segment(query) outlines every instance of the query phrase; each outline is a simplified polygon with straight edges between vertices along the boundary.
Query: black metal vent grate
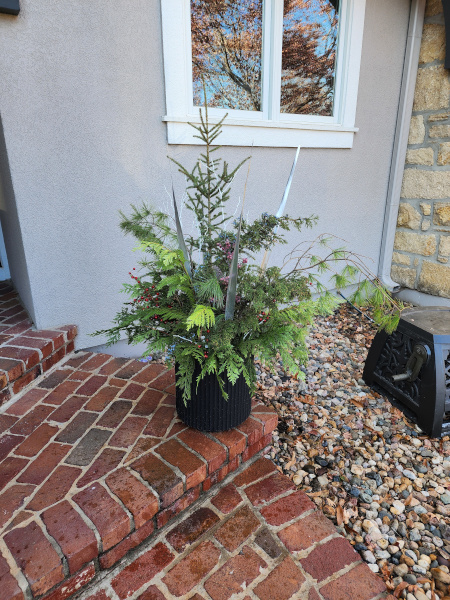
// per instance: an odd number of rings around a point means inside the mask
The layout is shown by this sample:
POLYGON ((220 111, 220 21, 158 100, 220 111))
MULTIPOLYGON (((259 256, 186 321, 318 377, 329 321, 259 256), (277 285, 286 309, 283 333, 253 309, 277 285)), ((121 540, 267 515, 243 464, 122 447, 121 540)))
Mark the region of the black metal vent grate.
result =
POLYGON ((404 371, 407 361, 413 350, 415 341, 407 334, 397 331, 387 338, 374 372, 378 375, 378 377, 396 388, 412 402, 416 404, 419 403, 421 378, 419 377, 415 382, 399 382, 394 385, 391 381, 392 375, 400 373, 404 371))
POLYGON ((378 332, 374 339, 366 360, 363 377, 367 384, 380 387, 386 392, 393 403, 399 408, 425 432, 432 437, 438 437, 450 434, 450 309, 446 307, 416 307, 404 311, 396 331, 390 335, 382 331, 378 332))

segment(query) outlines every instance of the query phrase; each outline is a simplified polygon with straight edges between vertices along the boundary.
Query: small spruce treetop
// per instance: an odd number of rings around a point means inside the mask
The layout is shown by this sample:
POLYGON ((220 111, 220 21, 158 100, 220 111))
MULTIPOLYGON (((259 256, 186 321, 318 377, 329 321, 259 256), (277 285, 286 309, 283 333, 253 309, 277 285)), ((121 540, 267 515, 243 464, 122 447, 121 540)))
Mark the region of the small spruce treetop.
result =
POLYGON ((246 160, 232 169, 216 155, 219 148, 213 144, 220 134, 224 118, 210 125, 206 108, 204 116, 200 111, 201 123, 193 126, 206 146, 191 171, 174 160, 188 184, 185 207, 192 215, 199 236, 183 235, 174 194, 175 230, 170 215, 145 205, 132 207, 130 216, 121 213, 121 228, 140 242, 139 249, 143 251, 139 273, 130 272, 131 282, 123 286, 130 299, 116 316, 114 327, 93 334, 106 334, 111 345, 125 335, 130 344, 146 342, 149 354, 159 350, 165 352, 169 361, 177 364, 177 383, 186 402, 191 397, 195 365, 201 365, 199 380, 209 373, 214 373, 223 389, 224 376, 234 383, 242 373, 252 388, 256 380, 253 357, 274 365, 279 357, 292 373, 304 376, 299 366, 308 359, 306 336, 315 316, 332 311, 338 303, 337 297, 325 288, 321 278, 327 272, 333 288, 343 289, 355 280, 360 283, 352 300, 372 304, 377 322, 391 332, 397 325, 402 306, 394 301, 357 255, 333 244, 333 238, 320 234, 312 242, 303 241, 287 254, 283 265, 265 266, 273 246, 287 243, 284 234, 292 228, 298 231, 312 227, 317 219, 313 216, 304 218, 264 213, 251 223, 242 218, 234 221, 227 209, 233 179, 246 160), (261 266, 254 263, 254 255, 262 250, 267 253, 261 266))

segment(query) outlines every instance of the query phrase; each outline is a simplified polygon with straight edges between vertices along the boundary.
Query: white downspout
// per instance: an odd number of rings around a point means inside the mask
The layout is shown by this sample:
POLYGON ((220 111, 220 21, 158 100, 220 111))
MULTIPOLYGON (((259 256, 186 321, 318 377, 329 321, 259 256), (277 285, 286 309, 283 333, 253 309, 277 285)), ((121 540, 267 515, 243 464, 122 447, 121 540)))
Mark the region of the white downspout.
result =
POLYGON ((382 237, 378 273, 379 279, 388 289, 394 292, 400 291, 400 285, 391 279, 391 265, 398 212, 409 133, 419 59, 426 0, 411 0, 411 4, 409 24, 398 111, 388 188, 382 237))

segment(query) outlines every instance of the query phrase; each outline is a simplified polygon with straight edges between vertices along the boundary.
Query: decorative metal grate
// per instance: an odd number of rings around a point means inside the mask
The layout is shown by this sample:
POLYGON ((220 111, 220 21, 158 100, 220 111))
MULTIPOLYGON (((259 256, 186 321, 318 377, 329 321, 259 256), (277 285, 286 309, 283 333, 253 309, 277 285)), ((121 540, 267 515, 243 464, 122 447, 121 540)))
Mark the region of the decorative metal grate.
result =
POLYGON ((450 433, 450 309, 443 307, 414 308, 404 312, 396 331, 390 335, 385 332, 378 332, 374 339, 366 361, 363 377, 367 384, 376 385, 382 389, 394 404, 403 410, 407 416, 416 421, 421 429, 434 438, 450 433))
MULTIPOLYGON (((412 354, 415 343, 411 337, 397 330, 392 335, 388 337, 381 352, 379 359, 376 365, 375 371, 379 378, 387 383, 392 383, 392 376, 400 373, 404 371, 409 358, 412 354)), ((418 403, 420 394, 421 376, 413 382, 403 381, 396 383, 395 386, 400 392, 409 398, 411 402, 418 403)))

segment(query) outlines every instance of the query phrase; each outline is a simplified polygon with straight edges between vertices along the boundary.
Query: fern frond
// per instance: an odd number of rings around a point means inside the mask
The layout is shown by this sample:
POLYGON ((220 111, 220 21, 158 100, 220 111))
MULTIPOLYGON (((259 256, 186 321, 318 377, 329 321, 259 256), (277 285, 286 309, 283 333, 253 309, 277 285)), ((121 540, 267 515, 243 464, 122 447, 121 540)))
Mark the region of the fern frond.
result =
POLYGON ((202 281, 196 282, 197 288, 197 295, 199 299, 203 301, 207 301, 211 299, 216 307, 220 309, 223 308, 224 302, 224 296, 223 291, 218 280, 214 275, 208 279, 202 281))
POLYGON ((188 317, 186 321, 187 329, 189 330, 195 327, 204 328, 202 327, 211 328, 215 323, 215 314, 211 308, 203 305, 196 305, 192 313, 188 317))

